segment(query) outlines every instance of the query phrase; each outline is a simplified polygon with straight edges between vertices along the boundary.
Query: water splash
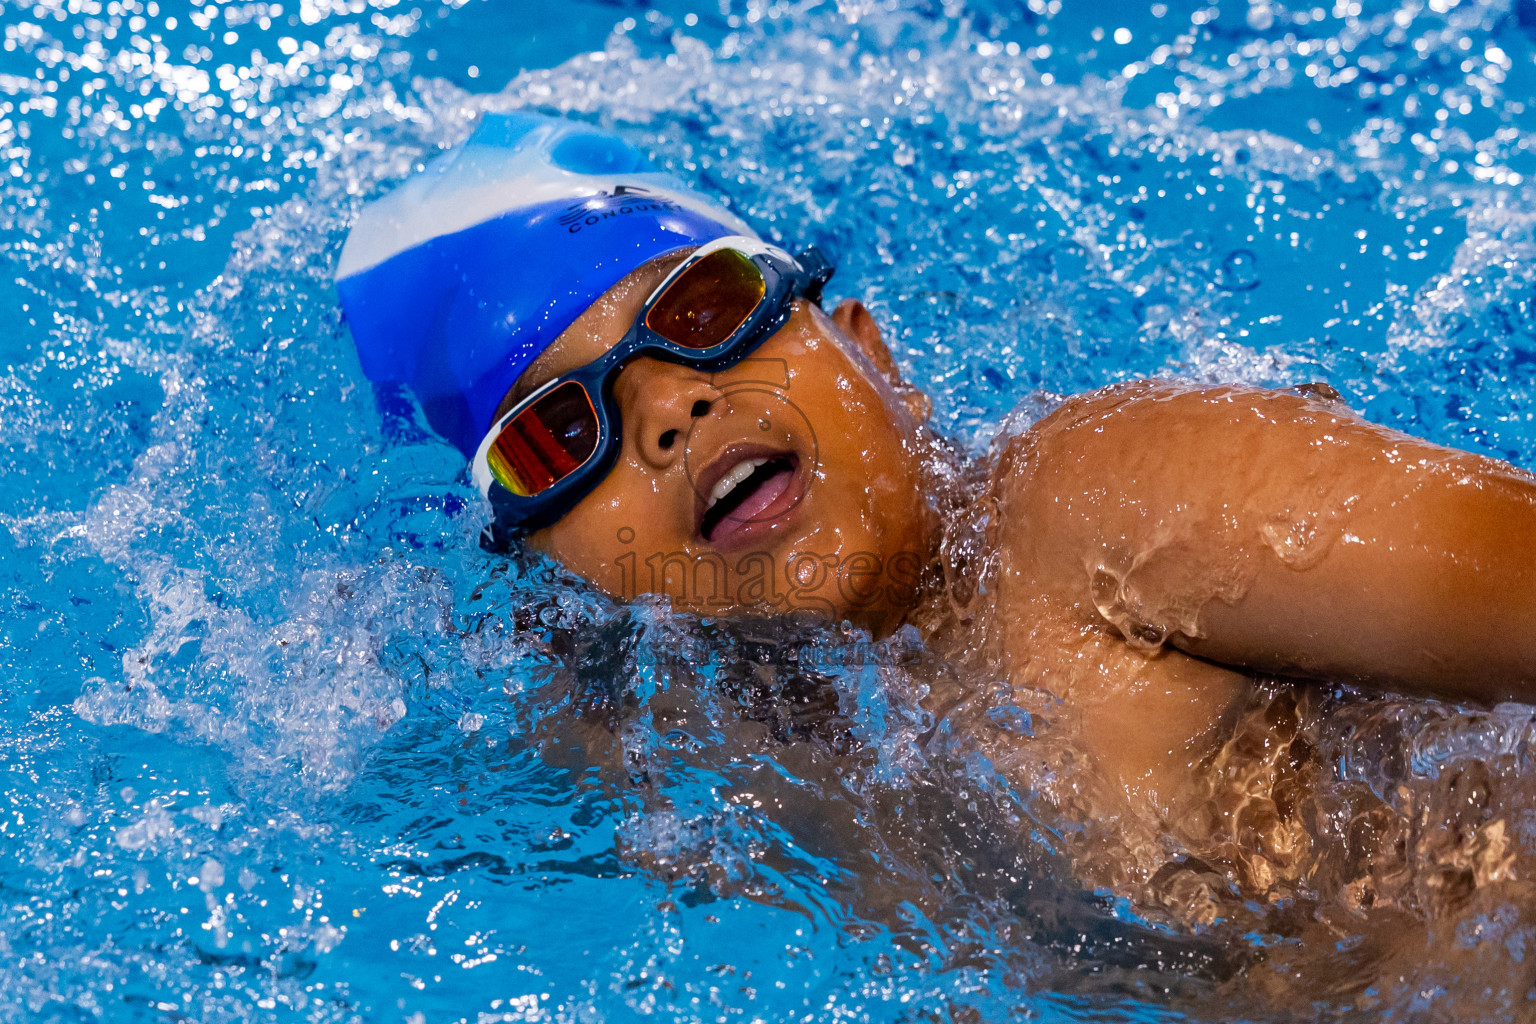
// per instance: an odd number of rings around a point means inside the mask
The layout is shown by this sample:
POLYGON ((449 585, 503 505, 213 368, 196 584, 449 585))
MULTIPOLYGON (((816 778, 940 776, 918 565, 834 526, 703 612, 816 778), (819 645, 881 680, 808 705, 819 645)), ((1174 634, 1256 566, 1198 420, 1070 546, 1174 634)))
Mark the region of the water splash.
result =
MULTIPOLYGON (((934 396, 937 426, 979 452, 1015 406, 1035 419, 1059 396, 1142 374, 1277 385, 1322 378, 1377 420, 1532 465, 1531 397, 1531 31, 1524 3, 1247 5, 1104 13, 1103 5, 732 4, 623 11, 604 4, 565 3, 553 25, 525 5, 237 3, 198 8, 128 2, 0 7, 0 247, 4 345, 4 621, 7 880, 17 896, 0 917, 7 1020, 181 1013, 207 1020, 614 1016, 939 1016, 1163 1012, 1159 1000, 1208 996, 1231 949, 1163 943, 1129 908, 1077 892, 1051 851, 1053 831, 1084 823, 1045 821, 923 696, 958 683, 908 635, 882 645, 825 626, 773 628, 754 641, 650 607, 616 610, 543 562, 489 562, 476 547, 480 500, 403 395, 371 389, 357 372, 327 278, 357 205, 468 133, 481 109, 561 111, 613 126, 786 243, 818 242, 841 259, 839 286, 874 309, 908 375, 934 396)), ((1530 873, 1529 774, 1518 717, 1397 701, 1329 720, 1319 805, 1342 850, 1339 886, 1422 915, 1464 898, 1450 933, 1503 968, 1527 926, 1493 896, 1530 873), (1412 883, 1362 870, 1367 835, 1411 837, 1412 883)), ((1136 635, 1175 627, 1114 574, 1104 593, 1136 635)), ((1190 865, 1178 882, 1226 913, 1215 868, 1190 865)), ((997 695, 1048 743, 1052 716, 1023 697, 997 695)), ((978 555, 968 540, 953 547, 957 585, 978 555)), ((1376 1008, 1415 1006, 1406 986, 1376 1008)))

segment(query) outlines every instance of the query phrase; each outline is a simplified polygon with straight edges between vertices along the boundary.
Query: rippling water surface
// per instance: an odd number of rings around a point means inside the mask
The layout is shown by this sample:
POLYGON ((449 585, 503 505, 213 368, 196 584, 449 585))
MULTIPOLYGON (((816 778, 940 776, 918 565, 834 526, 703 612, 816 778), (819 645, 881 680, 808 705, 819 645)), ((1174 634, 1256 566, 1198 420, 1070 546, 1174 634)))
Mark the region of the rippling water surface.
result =
MULTIPOLYGON (((372 389, 357 367, 328 279, 359 205, 467 134, 483 109, 556 111, 612 127, 788 244, 818 243, 841 262, 833 292, 862 298, 887 328, 905 371, 934 395, 937 423, 978 452, 1010 409, 1037 416, 1060 395, 1143 374, 1279 385, 1322 378, 1374 420, 1536 467, 1536 2, 1524 0, 1161 3, 675 2, 328 0, 186 4, 147 0, 0 0, 0 547, 0 1020, 266 1021, 1163 1019, 1264 1013, 1241 997, 1245 965, 1285 945, 1281 906, 1272 935, 1167 928, 1111 894, 1080 891, 1058 850, 1062 828, 921 704, 952 672, 907 631, 883 642, 812 622, 698 622, 654 602, 615 608, 536 560, 491 560, 475 544, 482 509, 452 448, 430 437, 408 397, 372 389)), ((1324 795, 1368 792, 1433 834, 1499 835, 1494 874, 1536 871, 1536 729, 1529 712, 1346 697, 1351 713, 1309 726, 1328 760, 1324 795)), ((1492 994, 1463 1007, 1454 958, 1400 986, 1317 997, 1315 1013, 1421 1019, 1521 1014, 1536 929, 1518 901, 1493 899, 1459 918, 1447 945, 1494 966, 1492 994)), ((1346 952, 1355 926, 1341 916, 1327 923, 1346 952)), ((1030 720, 993 719, 1030 743, 1030 720)))

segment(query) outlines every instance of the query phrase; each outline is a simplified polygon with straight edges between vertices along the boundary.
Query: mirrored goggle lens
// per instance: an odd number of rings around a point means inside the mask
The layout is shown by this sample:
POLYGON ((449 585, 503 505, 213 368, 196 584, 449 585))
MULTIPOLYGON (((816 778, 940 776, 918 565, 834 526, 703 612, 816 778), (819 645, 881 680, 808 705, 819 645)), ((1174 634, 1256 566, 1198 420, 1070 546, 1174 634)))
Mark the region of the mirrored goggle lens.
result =
POLYGON ((724 342, 746 322, 764 298, 766 284, 761 270, 743 252, 721 248, 685 268, 657 299, 646 314, 645 323, 650 330, 677 345, 691 349, 707 349, 724 342))
POLYGON ((580 383, 569 381, 555 388, 506 423, 489 448, 488 460, 492 475, 500 484, 518 496, 529 497, 539 494, 582 466, 593 455, 598 439, 598 420, 590 396, 580 383))

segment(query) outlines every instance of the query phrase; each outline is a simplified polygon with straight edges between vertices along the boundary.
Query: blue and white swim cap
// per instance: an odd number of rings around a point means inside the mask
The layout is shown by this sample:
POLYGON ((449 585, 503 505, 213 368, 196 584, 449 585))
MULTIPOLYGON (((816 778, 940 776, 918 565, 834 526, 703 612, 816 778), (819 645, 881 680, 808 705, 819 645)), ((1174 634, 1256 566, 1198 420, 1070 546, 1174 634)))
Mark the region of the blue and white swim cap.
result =
POLYGON ((656 171, 637 150, 615 135, 579 123, 527 113, 487 114, 468 142, 437 159, 391 193, 366 205, 345 242, 337 272, 338 293, 366 375, 373 381, 405 383, 414 391, 432 427, 472 458, 504 395, 522 371, 604 292, 649 259, 728 235, 756 235, 746 224, 670 175, 656 171))

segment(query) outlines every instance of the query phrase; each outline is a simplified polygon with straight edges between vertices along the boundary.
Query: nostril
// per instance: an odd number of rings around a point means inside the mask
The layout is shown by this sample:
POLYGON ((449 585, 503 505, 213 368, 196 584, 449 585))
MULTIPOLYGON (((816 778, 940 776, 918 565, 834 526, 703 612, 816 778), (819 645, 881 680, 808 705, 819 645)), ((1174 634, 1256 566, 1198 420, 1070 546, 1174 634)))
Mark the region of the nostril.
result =
POLYGON ((675 442, 678 432, 677 430, 672 429, 666 431, 660 435, 658 442, 661 448, 665 450, 671 448, 675 442))
POLYGON ((704 400, 696 400, 692 407, 690 415, 694 418, 698 418, 707 415, 711 407, 711 403, 704 400))

